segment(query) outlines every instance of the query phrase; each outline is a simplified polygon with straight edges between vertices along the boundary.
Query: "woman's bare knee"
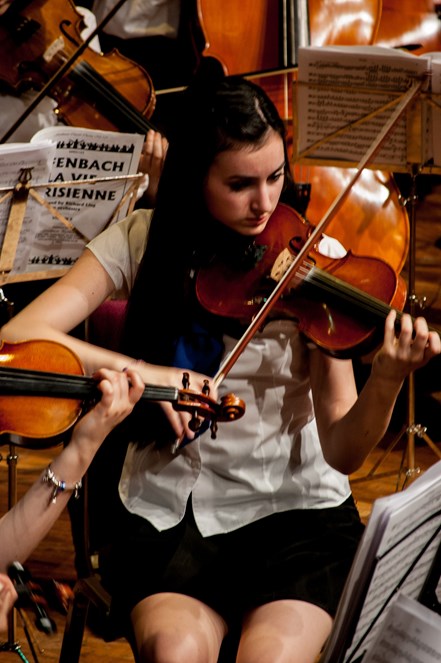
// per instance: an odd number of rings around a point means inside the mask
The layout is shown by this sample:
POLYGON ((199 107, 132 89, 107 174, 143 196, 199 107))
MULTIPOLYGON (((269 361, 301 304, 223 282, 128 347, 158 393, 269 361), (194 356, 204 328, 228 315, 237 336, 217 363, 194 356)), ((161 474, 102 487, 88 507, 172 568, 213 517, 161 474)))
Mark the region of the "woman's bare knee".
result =
POLYGON ((322 609, 314 605, 300 601, 280 600, 262 606, 251 612, 245 620, 238 651, 237 663, 314 663, 328 636, 332 625, 332 618, 322 609))
POLYGON ((188 660, 194 663, 216 663, 222 640, 226 631, 226 626, 222 618, 210 608, 199 601, 183 595, 175 594, 158 594, 147 598, 140 602, 134 609, 131 616, 140 663, 181 663, 188 660))

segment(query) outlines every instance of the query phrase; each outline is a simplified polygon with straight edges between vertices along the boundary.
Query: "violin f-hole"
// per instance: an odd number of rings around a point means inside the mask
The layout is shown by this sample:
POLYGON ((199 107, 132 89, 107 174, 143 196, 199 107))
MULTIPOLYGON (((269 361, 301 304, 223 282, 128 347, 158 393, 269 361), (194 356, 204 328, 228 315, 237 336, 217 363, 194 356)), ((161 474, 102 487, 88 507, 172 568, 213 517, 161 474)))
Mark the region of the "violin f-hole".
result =
POLYGON ((70 28, 72 26, 72 22, 67 19, 64 19, 60 21, 59 27, 61 34, 77 48, 79 47, 80 43, 76 40, 71 35, 66 28, 70 28))

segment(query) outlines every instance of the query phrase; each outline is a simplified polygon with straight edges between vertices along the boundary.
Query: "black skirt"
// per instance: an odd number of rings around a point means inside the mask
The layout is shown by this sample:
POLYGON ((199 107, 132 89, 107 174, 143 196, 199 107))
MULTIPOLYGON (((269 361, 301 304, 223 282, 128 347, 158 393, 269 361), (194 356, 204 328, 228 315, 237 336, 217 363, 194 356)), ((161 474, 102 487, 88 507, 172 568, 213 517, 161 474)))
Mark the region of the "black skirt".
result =
POLYGON ((118 534, 104 579, 113 597, 113 606, 120 618, 127 618, 132 608, 145 597, 158 592, 177 592, 197 598, 214 609, 232 626, 237 625, 248 610, 277 599, 295 599, 315 604, 334 616, 343 587, 364 528, 352 497, 339 506, 331 508, 288 511, 271 515, 229 533, 202 538, 195 524, 190 500, 184 520, 173 528, 160 532, 144 519, 127 512, 123 528, 118 534))

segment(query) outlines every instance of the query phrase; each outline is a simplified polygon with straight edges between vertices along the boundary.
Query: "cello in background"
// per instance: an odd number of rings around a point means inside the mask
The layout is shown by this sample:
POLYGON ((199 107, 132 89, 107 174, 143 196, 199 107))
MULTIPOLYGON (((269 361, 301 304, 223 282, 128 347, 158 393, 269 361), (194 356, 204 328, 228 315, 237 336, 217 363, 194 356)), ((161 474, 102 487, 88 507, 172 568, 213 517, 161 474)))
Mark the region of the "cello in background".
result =
MULTIPOLYGON (((400 186, 400 193, 408 193, 407 175, 398 174, 393 177, 384 171, 367 170, 363 173, 360 188, 356 185, 344 209, 351 214, 346 226, 332 221, 328 231, 339 238, 342 243, 356 251, 352 224, 358 229, 355 239, 361 239, 360 247, 369 255, 376 255, 376 246, 388 253, 378 256, 389 262, 399 273, 405 262, 410 242, 408 221, 398 199, 396 181, 400 186), (377 191, 382 200, 373 201, 377 191), (382 245, 391 242, 387 248, 382 245)), ((372 30, 369 43, 394 48, 404 48, 417 55, 428 52, 441 50, 441 3, 436 3, 431 0, 419 0, 418 4, 411 0, 382 0, 374 22, 370 18, 365 26, 372 30)), ((365 29, 357 29, 357 41, 353 40, 347 30, 346 24, 338 19, 336 3, 323 0, 308 0, 311 11, 311 34, 314 45, 353 43, 366 43, 359 40, 368 36, 365 29)), ((321 168, 311 168, 309 175, 313 192, 308 211, 311 219, 318 220, 329 205, 329 193, 334 198, 345 185, 348 179, 348 170, 328 167, 325 192, 322 186, 321 168)), ((430 186, 428 179, 424 177, 424 187, 430 186)), ((354 20, 354 25, 360 26, 359 20, 354 20)), ((366 8, 373 3, 362 3, 366 8)))
POLYGON ((382 11, 375 42, 376 44, 409 49, 418 55, 426 52, 439 51, 441 47, 441 3, 437 0, 419 0, 415 2, 411 0, 382 0, 382 11), (399 16, 399 21, 395 19, 399 16))

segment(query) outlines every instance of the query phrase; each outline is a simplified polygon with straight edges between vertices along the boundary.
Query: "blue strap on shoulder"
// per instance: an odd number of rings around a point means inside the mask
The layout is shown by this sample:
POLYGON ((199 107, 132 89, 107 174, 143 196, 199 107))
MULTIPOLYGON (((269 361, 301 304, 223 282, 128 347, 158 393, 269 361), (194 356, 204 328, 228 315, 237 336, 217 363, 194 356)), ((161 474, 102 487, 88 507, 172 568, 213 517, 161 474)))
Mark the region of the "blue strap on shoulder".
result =
MULTIPOLYGON (((194 322, 192 326, 191 332, 177 339, 173 364, 175 367, 193 370, 208 376, 213 377, 216 373, 220 364, 224 348, 223 342, 221 338, 217 338, 199 323, 194 322)), ((210 422, 205 420, 196 434, 196 438, 208 429, 210 422)), ((193 440, 183 440, 179 447, 180 449, 193 440)), ((189 388, 192 388, 191 383, 189 388)))

